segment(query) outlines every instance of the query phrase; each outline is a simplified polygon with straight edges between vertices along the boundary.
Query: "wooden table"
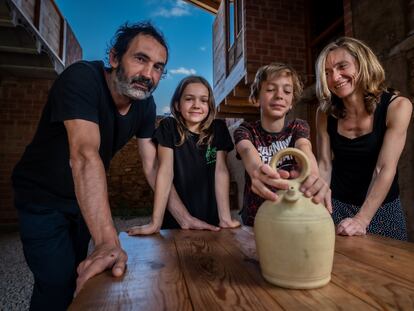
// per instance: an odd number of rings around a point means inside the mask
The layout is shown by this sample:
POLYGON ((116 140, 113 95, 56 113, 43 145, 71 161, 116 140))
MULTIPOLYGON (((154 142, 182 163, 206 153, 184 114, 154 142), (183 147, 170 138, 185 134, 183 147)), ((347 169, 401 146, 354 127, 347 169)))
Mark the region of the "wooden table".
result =
POLYGON ((331 282, 323 288, 308 290, 290 290, 277 287, 265 281, 261 275, 252 231, 248 227, 222 231, 218 232, 177 230, 165 230, 156 235, 144 237, 130 237, 122 232, 120 236, 121 242, 129 257, 127 271, 122 278, 113 278, 108 271, 88 281, 85 287, 72 303, 70 310, 318 310, 414 310, 414 244, 374 236, 352 237, 337 236, 336 241, 334 262, 331 282))

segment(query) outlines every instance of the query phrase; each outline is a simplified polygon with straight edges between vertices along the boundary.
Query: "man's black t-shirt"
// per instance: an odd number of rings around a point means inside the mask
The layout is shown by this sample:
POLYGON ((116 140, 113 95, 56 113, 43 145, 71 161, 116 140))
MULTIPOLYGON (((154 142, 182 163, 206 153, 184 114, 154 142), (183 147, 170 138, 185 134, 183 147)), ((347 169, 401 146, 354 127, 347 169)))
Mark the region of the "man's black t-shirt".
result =
MULTIPOLYGON (((178 146, 179 138, 176 119, 169 117, 162 120, 154 136, 154 141, 163 146, 173 149, 174 157, 174 178, 173 183, 180 198, 190 214, 195 217, 213 225, 218 225, 219 221, 217 207, 215 192, 215 179, 216 153, 219 151, 231 151, 234 147, 228 130, 225 124, 222 120, 214 120, 212 124, 213 132, 213 139, 211 145, 204 145, 196 146, 199 136, 200 135, 190 132, 188 137, 182 145, 178 146)), ((162 228, 166 229, 177 228, 181 227, 167 210, 165 214, 162 228)))
POLYGON ((120 115, 116 108, 106 82, 104 74, 105 69, 102 62, 92 62, 82 61, 69 66, 55 81, 50 91, 47 103, 44 108, 37 130, 32 141, 27 147, 21 159, 16 166, 13 172, 12 179, 16 194, 21 200, 46 204, 57 200, 61 202, 67 200, 71 201, 76 200, 72 174, 69 162, 69 148, 66 130, 62 121, 74 119, 81 119, 93 122, 99 125, 100 137, 100 145, 99 152, 106 171, 109 167, 110 162, 115 153, 120 149, 135 135, 139 138, 149 138, 153 135, 155 124, 155 105, 152 96, 145 100, 134 101, 126 115, 120 115))

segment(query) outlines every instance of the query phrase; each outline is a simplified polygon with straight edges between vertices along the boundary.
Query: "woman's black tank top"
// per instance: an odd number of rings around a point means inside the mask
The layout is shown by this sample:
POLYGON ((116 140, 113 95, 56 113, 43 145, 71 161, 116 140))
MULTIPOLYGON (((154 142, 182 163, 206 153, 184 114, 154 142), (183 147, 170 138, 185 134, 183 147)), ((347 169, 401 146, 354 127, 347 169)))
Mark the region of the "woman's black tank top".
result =
MULTIPOLYGON (((377 106, 374 113, 373 130, 369 133, 353 139, 350 139, 339 134, 337 130, 338 126, 338 120, 332 116, 328 117, 327 131, 330 137, 330 142, 333 153, 331 185, 332 193, 333 198, 345 203, 357 205, 362 205, 365 199, 372 177, 379 153, 383 143, 383 139, 386 131, 386 122, 387 110, 393 94, 387 92, 383 92, 380 102, 377 106)), ((396 173, 389 191, 383 203, 391 202, 399 196, 398 180, 398 173, 396 173)))

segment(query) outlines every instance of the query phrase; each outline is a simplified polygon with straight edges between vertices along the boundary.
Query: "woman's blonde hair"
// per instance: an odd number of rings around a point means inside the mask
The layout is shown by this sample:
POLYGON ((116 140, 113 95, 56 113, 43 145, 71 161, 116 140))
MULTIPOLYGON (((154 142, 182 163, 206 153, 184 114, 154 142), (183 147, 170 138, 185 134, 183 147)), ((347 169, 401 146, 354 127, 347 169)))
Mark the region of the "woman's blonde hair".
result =
POLYGON ((326 77, 325 66, 327 57, 330 52, 339 48, 345 49, 349 54, 355 58, 358 68, 358 72, 356 78, 357 85, 363 89, 365 110, 372 115, 379 100, 381 93, 386 89, 385 82, 385 75, 384 70, 378 59, 371 49, 364 43, 357 39, 349 37, 341 37, 325 47, 319 55, 316 64, 316 94, 319 100, 321 110, 325 112, 333 115, 338 118, 343 118, 346 114, 345 108, 341 100, 329 90, 326 77))
POLYGON ((170 109, 172 114, 177 122, 177 128, 179 133, 180 139, 177 145, 178 146, 182 145, 189 135, 190 134, 188 130, 184 119, 179 110, 180 101, 184 91, 186 87, 190 84, 195 83, 199 83, 203 85, 207 88, 208 92, 208 107, 209 109, 207 117, 201 122, 200 127, 200 135, 196 145, 207 144, 211 144, 213 138, 213 134, 211 126, 216 114, 215 102, 212 89, 210 85, 207 80, 200 76, 190 75, 181 80, 174 92, 170 104, 170 109))
POLYGON ((251 86, 251 92, 249 98, 249 100, 253 103, 257 102, 262 85, 267 80, 275 77, 284 76, 284 75, 292 78, 293 88, 293 103, 296 103, 300 98, 302 94, 303 89, 303 85, 297 73, 294 68, 287 64, 274 62, 259 68, 255 76, 255 78, 251 86))

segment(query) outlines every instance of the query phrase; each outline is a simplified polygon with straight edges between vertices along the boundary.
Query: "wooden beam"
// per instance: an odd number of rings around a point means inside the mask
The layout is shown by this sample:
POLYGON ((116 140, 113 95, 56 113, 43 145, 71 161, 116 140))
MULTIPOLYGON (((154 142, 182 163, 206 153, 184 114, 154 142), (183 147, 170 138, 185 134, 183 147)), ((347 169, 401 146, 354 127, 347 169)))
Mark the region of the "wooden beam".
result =
POLYGON ((234 107, 221 104, 217 107, 217 111, 220 113, 238 114, 241 118, 243 114, 258 114, 259 112, 259 108, 257 107, 250 106, 238 107, 234 107))
POLYGON ((220 3, 220 0, 216 1, 212 0, 185 0, 188 2, 215 15, 217 14, 220 3))
POLYGON ((41 47, 39 41, 25 29, 19 26, 17 27, 0 27, 0 51, 5 52, 14 52, 30 54, 39 54, 41 51, 41 47))
POLYGON ((20 75, 25 72, 27 76, 31 76, 36 75, 36 72, 40 73, 42 76, 44 72, 49 73, 54 72, 55 76, 63 71, 64 67, 57 59, 51 58, 48 54, 44 53, 38 54, 27 54, 4 52, 0 52, 0 75, 4 71, 17 73, 15 74, 20 75))
POLYGON ((226 97, 224 102, 226 106, 244 107, 249 106, 253 106, 249 101, 247 97, 226 97))

